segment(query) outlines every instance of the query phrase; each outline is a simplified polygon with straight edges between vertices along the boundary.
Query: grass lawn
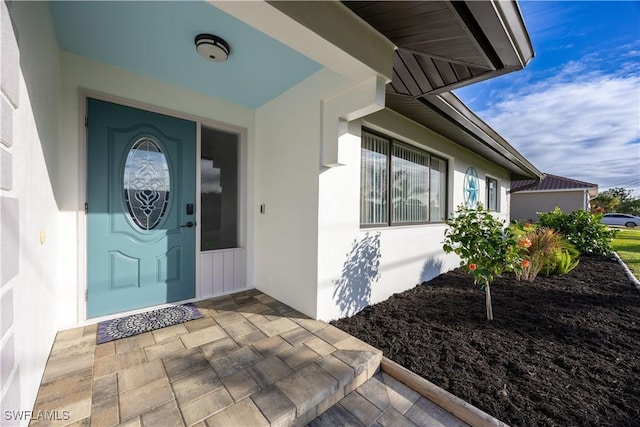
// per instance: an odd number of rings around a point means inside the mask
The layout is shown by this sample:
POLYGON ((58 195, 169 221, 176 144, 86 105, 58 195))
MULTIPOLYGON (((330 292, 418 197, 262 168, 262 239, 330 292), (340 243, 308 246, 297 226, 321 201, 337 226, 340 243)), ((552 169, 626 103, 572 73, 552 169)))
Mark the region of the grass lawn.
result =
POLYGON ((612 243, 613 248, 637 278, 640 279, 640 230, 632 229, 621 229, 612 243))

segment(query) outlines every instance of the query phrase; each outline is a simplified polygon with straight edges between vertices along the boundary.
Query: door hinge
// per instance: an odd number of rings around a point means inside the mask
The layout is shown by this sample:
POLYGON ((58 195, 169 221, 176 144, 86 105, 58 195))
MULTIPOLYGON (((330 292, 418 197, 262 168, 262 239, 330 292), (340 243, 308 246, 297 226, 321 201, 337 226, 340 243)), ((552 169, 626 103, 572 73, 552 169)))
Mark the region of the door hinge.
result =
POLYGON ((88 203, 86 203, 85 202, 84 207, 85 214, 88 214, 88 203))
POLYGON ((88 290, 85 290, 85 301, 88 301, 88 290))
POLYGON ((85 115, 85 128, 88 127, 88 115, 85 115))

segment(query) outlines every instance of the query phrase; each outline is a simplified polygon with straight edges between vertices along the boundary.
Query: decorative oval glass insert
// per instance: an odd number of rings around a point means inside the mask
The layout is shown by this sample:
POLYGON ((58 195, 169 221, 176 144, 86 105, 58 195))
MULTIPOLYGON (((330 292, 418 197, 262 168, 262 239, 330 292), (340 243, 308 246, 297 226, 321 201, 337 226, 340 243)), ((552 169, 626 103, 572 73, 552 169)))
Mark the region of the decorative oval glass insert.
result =
POLYGON ((170 189, 170 177, 167 159, 157 142, 145 136, 134 143, 127 156, 124 171, 124 194, 125 204, 132 219, 137 226, 144 230, 152 230, 160 223, 166 211, 169 199, 170 189))

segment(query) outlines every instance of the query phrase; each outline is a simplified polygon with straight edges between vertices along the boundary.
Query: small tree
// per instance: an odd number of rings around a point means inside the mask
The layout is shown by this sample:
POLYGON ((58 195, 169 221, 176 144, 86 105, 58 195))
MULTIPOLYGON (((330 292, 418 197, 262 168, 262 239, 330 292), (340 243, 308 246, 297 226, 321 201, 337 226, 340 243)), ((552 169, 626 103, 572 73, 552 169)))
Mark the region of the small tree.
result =
POLYGON ((630 197, 620 202, 618 209, 619 212, 638 216, 640 215, 640 198, 632 198, 630 197))
POLYGON ((598 194, 598 196, 590 201, 592 209, 600 213, 616 212, 636 215, 640 215, 640 197, 633 197, 631 190, 619 187, 614 187, 598 194))
POLYGON ((598 196, 591 200, 590 204, 594 212, 611 212, 615 211, 620 202, 618 198, 608 193, 604 192, 598 194, 598 196))
POLYGON ((621 201, 627 200, 627 199, 631 198, 632 191, 624 188, 622 187, 614 187, 605 191, 604 193, 608 194, 620 200, 621 201))
POLYGON ((443 248, 446 253, 454 252, 461 257, 461 266, 466 267, 474 279, 474 283, 481 286, 485 293, 487 320, 493 320, 490 284, 505 271, 512 271, 520 268, 521 257, 516 236, 511 229, 505 227, 504 223, 496 219, 479 204, 476 208, 467 208, 460 206, 452 218, 447 221, 449 227, 445 232, 445 238, 443 248))

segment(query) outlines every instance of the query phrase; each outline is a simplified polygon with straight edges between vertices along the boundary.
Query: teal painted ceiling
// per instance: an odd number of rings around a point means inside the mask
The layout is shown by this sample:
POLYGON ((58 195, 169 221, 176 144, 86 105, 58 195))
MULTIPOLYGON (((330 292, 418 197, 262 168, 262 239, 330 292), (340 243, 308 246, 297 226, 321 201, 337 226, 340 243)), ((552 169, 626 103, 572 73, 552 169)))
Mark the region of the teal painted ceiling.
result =
POLYGON ((115 66, 254 109, 274 98, 321 68, 319 64, 203 1, 130 1, 126 2, 106 1, 52 1, 50 5, 58 43, 60 48, 97 61, 115 66), (194 37, 202 32, 220 36, 230 45, 231 54, 225 63, 213 63, 202 58, 195 50, 194 37))

